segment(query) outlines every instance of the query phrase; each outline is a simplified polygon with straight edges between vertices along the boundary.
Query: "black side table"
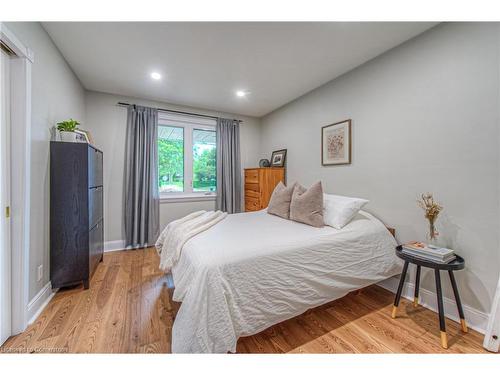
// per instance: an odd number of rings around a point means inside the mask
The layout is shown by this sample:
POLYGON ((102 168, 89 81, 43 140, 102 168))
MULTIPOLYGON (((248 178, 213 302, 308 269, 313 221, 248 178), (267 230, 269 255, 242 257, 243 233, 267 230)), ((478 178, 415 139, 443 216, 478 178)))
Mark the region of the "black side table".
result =
POLYGON ((414 306, 418 306, 418 298, 420 279, 420 275, 421 267, 426 267, 434 269, 435 277, 437 298, 441 336, 441 346, 446 349, 448 347, 447 340, 443 302, 440 273, 440 269, 448 271, 456 302, 461 323, 462 332, 467 332, 467 327, 459 294, 453 271, 462 270, 465 265, 464 259, 456 254, 456 259, 446 264, 439 263, 428 260, 426 260, 403 253, 401 244, 396 247, 396 255, 405 261, 394 303, 392 314, 392 318, 396 318, 396 314, 399 303, 409 263, 415 264, 417 267, 414 296, 414 306))

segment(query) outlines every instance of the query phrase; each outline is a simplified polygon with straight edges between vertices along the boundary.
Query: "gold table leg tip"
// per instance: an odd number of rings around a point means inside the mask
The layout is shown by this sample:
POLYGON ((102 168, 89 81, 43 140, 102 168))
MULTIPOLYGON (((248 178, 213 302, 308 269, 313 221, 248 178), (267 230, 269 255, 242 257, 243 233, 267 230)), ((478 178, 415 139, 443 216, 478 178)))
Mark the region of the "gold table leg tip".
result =
POLYGON ((465 319, 461 319, 461 327, 463 332, 466 333, 468 332, 468 329, 465 319))
POLYGON ((413 303, 414 307, 418 307, 418 297, 415 297, 413 303))
POLYGON ((447 336, 446 332, 441 331, 440 334, 441 332, 441 344, 444 349, 447 349, 448 347, 447 336))
POLYGON ((391 316, 393 319, 396 318, 397 306, 393 306, 391 316))

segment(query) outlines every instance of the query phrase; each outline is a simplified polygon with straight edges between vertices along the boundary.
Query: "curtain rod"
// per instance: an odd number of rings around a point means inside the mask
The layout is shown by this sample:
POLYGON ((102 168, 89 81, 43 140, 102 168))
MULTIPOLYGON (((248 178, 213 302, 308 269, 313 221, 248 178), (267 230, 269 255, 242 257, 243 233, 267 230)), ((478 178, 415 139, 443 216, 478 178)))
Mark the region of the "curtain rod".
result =
MULTIPOLYGON (((218 119, 219 117, 189 112, 173 110, 166 109, 160 108, 155 108, 159 111, 163 112, 167 112, 181 114, 195 116, 209 118, 214 119, 218 119)), ((131 104, 123 102, 118 102, 117 105, 120 106, 127 107, 133 104, 131 104)), ((242 122, 242 120, 239 120, 235 119, 235 121, 242 122)))

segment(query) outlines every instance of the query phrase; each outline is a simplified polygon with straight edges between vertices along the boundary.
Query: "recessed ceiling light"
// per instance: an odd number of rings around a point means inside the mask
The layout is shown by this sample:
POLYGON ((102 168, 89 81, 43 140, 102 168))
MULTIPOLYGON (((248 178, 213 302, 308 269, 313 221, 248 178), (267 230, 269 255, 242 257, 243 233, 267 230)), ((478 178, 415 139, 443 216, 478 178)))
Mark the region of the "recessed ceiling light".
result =
POLYGON ((162 76, 161 75, 160 73, 156 72, 152 72, 151 74, 151 78, 155 80, 160 80, 162 76))
POLYGON ((246 96, 246 92, 241 90, 237 90, 239 91, 236 91, 236 96, 240 97, 244 97, 246 96))

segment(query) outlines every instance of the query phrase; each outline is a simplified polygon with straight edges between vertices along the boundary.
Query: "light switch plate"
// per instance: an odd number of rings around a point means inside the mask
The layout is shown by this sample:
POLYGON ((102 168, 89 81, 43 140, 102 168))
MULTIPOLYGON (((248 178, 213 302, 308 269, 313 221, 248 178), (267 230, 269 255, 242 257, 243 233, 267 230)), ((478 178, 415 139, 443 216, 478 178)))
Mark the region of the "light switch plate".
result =
POLYGON ((41 281, 43 276, 43 265, 39 265, 37 269, 37 281, 41 281))

